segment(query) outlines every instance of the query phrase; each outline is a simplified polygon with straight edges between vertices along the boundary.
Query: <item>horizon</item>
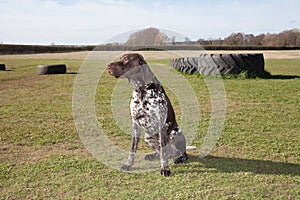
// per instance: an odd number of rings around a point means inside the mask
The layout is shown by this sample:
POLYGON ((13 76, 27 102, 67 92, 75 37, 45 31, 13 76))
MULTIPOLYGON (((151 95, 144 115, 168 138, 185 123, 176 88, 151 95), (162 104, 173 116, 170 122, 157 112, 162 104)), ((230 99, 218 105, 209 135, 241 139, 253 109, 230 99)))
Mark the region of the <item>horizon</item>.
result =
MULTIPOLYGON (((71 44, 67 43, 63 44, 56 44, 53 42, 49 44, 45 44, 19 43, 4 43, 1 41, 0 40, 0 45, 31 45, 36 46, 34 45, 41 46, 91 46, 106 45, 110 45, 114 44, 119 45, 126 45, 125 43, 129 38, 130 34, 143 30, 148 29, 146 28, 144 29, 138 30, 121 33, 117 35, 109 40, 106 41, 106 43, 96 44, 71 44)), ((179 33, 172 31, 167 30, 163 30, 159 29, 161 31, 159 32, 165 33, 164 31, 168 32, 167 36, 178 36, 176 37, 180 39, 175 41, 177 42, 185 43, 184 38, 185 36, 179 33)), ((294 28, 287 30, 283 30, 277 33, 259 33, 253 36, 257 36, 263 34, 267 35, 268 34, 277 34, 281 33, 285 31, 289 31, 294 30, 300 31, 298 28, 294 28)), ((229 35, 222 38, 202 38, 200 39, 211 40, 216 40, 220 39, 222 40, 231 35, 229 35)), ((190 40, 190 42, 197 42, 197 40, 190 40)), ((241 33, 243 32, 236 32, 234 33, 231 34, 240 33, 241 33)), ((244 34, 252 34, 250 33, 243 33, 244 34)), ((171 43, 169 40, 169 42, 165 44, 167 44, 171 43)))

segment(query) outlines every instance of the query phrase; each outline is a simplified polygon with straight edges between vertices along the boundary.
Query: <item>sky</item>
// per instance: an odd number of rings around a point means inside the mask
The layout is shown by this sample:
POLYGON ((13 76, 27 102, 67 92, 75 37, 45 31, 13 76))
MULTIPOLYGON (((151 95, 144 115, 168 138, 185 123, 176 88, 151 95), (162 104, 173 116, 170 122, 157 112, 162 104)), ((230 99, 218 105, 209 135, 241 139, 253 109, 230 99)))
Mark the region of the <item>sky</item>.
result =
POLYGON ((167 0, 163 1, 159 0, 85 0, 0 0, 0 43, 7 44, 40 44, 47 45, 53 43, 58 44, 81 45, 94 45, 106 43, 113 38, 122 38, 122 33, 126 33, 152 27, 175 32, 194 40, 201 38, 206 39, 212 39, 223 38, 235 32, 242 32, 257 35, 263 33, 278 33, 284 30, 296 28, 300 28, 300 0, 187 0, 183 1, 175 0, 167 0))

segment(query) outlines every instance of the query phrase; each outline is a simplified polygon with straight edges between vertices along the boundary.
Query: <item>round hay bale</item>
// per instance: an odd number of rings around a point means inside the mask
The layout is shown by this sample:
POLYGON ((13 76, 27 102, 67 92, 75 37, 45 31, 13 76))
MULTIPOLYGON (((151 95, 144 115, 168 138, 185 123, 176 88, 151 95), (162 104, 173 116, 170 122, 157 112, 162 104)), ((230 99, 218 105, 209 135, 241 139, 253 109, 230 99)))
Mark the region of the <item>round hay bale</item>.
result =
POLYGON ((39 65, 37 68, 37 69, 39 75, 46 74, 62 74, 66 73, 66 65, 64 64, 55 64, 51 65, 39 65))
POLYGON ((220 73, 223 74, 238 74, 242 72, 246 72, 252 74, 259 75, 264 72, 264 59, 263 54, 202 54, 197 57, 183 58, 171 59, 171 68, 175 69, 184 73, 188 73, 192 74, 195 73, 199 73, 203 75, 208 75, 220 73))
POLYGON ((5 71, 6 69, 6 68, 5 64, 1 64, 0 62, 0 71, 5 71))

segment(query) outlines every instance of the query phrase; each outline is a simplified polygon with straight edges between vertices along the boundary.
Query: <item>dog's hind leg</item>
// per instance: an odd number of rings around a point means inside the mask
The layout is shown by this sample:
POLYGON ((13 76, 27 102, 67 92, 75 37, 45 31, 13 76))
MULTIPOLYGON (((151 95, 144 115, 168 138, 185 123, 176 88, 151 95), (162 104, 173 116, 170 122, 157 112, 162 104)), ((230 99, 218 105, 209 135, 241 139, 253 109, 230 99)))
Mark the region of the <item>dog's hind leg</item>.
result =
POLYGON ((160 153, 161 170, 160 171, 161 175, 166 177, 171 175, 171 173, 170 169, 168 165, 167 145, 168 140, 167 135, 167 131, 166 126, 161 126, 159 132, 160 151, 160 153))
POLYGON ((126 164, 121 167, 121 170, 124 171, 129 171, 131 167, 134 163, 134 161, 136 154, 138 144, 140 136, 141 130, 140 126, 135 122, 133 122, 132 129, 132 143, 130 153, 127 160, 126 164))
POLYGON ((185 151, 182 155, 181 153, 181 156, 174 160, 174 164, 179 164, 184 162, 188 160, 188 156, 185 151))
POLYGON ((176 154, 180 157, 176 157, 178 158, 174 160, 174 164, 177 164, 185 162, 188 158, 187 154, 186 153, 186 141, 184 135, 182 133, 181 129, 178 127, 171 131, 170 138, 171 144, 175 146, 176 150, 174 151, 178 152, 176 154))

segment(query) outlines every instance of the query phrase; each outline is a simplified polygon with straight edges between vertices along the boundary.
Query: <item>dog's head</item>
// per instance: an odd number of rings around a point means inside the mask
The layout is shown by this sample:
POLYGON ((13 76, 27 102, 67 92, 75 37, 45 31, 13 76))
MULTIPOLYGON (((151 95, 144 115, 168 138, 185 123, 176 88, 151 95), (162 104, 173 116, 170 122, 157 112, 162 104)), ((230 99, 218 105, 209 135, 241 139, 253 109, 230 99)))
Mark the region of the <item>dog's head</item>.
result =
POLYGON ((108 73, 113 76, 117 78, 122 77, 120 78, 127 77, 124 75, 128 74, 135 73, 140 70, 138 68, 143 65, 146 64, 147 64, 142 55, 141 55, 137 53, 129 53, 125 54, 117 61, 112 62, 108 64, 108 73))

